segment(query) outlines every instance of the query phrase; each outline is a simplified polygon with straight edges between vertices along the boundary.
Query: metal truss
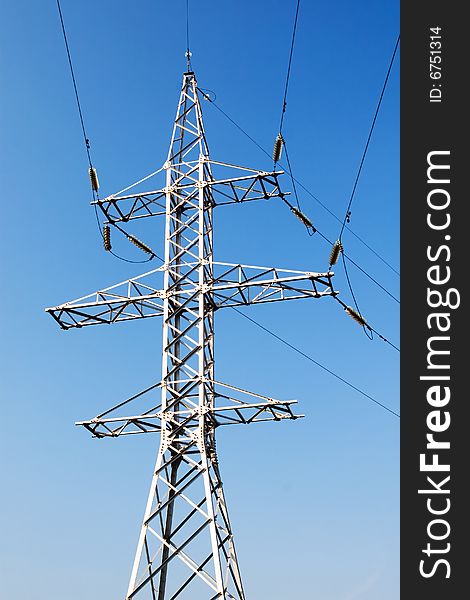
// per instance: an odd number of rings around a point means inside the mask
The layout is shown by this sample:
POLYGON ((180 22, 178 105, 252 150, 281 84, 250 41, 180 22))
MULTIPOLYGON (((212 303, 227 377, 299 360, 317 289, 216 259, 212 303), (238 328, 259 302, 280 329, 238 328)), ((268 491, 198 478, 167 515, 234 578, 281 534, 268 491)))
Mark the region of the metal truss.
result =
POLYGON ((170 187, 157 190, 127 195, 112 195, 94 202, 101 210, 109 223, 119 223, 151 216, 166 215, 165 201, 167 192, 172 192, 184 196, 185 203, 193 199, 197 202, 198 186, 202 186, 206 191, 204 200, 206 205, 211 207, 285 196, 289 193, 282 193, 279 186, 278 177, 284 171, 264 172, 219 162, 207 159, 204 166, 204 174, 205 180, 199 182, 199 161, 192 161, 173 165, 179 176, 175 178, 170 187), (213 178, 212 171, 214 167, 221 172, 218 179, 213 178), (230 174, 234 172, 238 173, 238 177, 228 177, 222 178, 222 174, 230 174))
POLYGON ((296 404, 297 400, 275 400, 225 383, 214 381, 203 381, 214 390, 214 406, 198 406, 199 378, 189 379, 178 383, 185 386, 184 403, 178 399, 166 407, 166 417, 163 413, 161 400, 154 406, 151 399, 155 392, 161 393, 162 383, 156 384, 120 403, 91 420, 78 422, 77 425, 83 426, 98 438, 161 432, 161 422, 169 419, 173 427, 187 429, 191 426, 196 426, 200 416, 204 415, 213 428, 225 425, 238 424, 246 424, 285 419, 296 419, 304 416, 292 414, 291 404, 296 404), (121 409, 131 403, 135 403, 138 399, 152 405, 141 414, 132 416, 120 415, 121 409))
POLYGON ((311 299, 338 294, 332 287, 332 272, 306 272, 217 262, 213 260, 213 210, 216 206, 285 197, 277 181, 282 172, 265 172, 214 161, 209 158, 195 76, 192 71, 184 74, 167 162, 151 176, 165 173, 165 185, 152 191, 135 191, 149 176, 116 194, 95 202, 110 224, 123 224, 139 219, 162 216, 165 220, 165 260, 161 267, 79 299, 46 309, 63 329, 160 316, 163 320, 162 376, 161 381, 90 420, 78 422, 98 438, 151 433, 160 433, 160 445, 137 547, 126 599, 152 600, 203 599, 246 600, 243 587, 217 459, 215 432, 219 426, 299 418, 292 411, 293 400, 276 400, 216 381, 214 374, 214 313, 217 309, 296 299, 311 299))
MULTIPOLYGON (((166 290, 154 287, 162 277, 166 267, 161 267, 139 276, 70 302, 45 310, 53 316, 63 329, 142 318, 163 315, 164 299, 169 299, 175 307, 184 310, 187 304, 202 292, 207 302, 212 304, 213 309, 304 298, 318 298, 325 295, 336 295, 332 285, 332 272, 320 273, 304 272, 273 268, 212 262, 213 278, 201 287, 199 283, 190 278, 180 281, 178 286, 173 286, 166 290)), ((199 263, 183 263, 189 272, 196 271, 199 263)))

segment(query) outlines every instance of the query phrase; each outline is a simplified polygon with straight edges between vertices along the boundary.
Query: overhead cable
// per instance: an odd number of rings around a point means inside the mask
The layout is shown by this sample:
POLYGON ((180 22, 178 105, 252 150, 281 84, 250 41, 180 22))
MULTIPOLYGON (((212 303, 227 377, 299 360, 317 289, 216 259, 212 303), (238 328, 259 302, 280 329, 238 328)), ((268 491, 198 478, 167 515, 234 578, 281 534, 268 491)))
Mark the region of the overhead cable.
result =
POLYGON ((341 381, 346 385, 398 418, 400 418, 399 414, 367 393, 316 360, 268 328, 233 306, 232 309, 258 327, 282 343, 322 369, 337 379, 341 381))
MULTIPOLYGON (((102 228, 96 207, 96 203, 99 199, 99 183, 97 171, 92 162, 90 141, 86 131, 85 122, 81 105, 69 44, 60 3, 60 0, 56 0, 67 57, 74 91, 77 108, 81 126, 89 167, 88 171, 94 202, 95 215, 99 232, 105 249, 116 258, 124 262, 137 263, 147 262, 155 257, 160 258, 151 250, 151 255, 148 259, 135 261, 123 257, 111 250, 110 237, 110 231, 102 228)), ((127 236, 127 232, 123 233, 127 236)), ((116 227, 114 223, 111 224, 116 227)))
POLYGON ((287 101, 288 89, 290 78, 291 68, 295 41, 297 26, 300 4, 300 0, 297 0, 296 10, 295 15, 290 49, 288 62, 288 66, 286 76, 284 93, 281 113, 279 129, 279 133, 282 134, 283 123, 287 105, 287 101))
MULTIPOLYGON (((288 153, 286 142, 282 134, 283 126, 287 105, 287 98, 291 71, 294 47, 296 35, 298 19, 300 4, 300 0, 297 0, 295 15, 288 61, 283 98, 282 103, 279 131, 274 143, 273 157, 274 165, 274 170, 281 157, 282 148, 285 147, 285 152, 287 164, 288 172, 290 176, 295 199, 297 204, 298 212, 302 215, 300 204, 292 169, 288 153)), ((297 213, 293 211, 295 215, 303 221, 309 235, 315 234, 315 229, 302 219, 297 213)))
POLYGON ((189 22, 189 0, 186 0, 186 51, 185 55, 187 60, 187 70, 190 71, 192 70, 191 63, 191 58, 192 54, 190 50, 190 45, 189 22))
POLYGON ((398 35, 392 55, 384 82, 374 115, 367 139, 363 152, 356 177, 354 183, 346 211, 342 224, 339 236, 339 240, 341 240, 346 223, 350 221, 351 213, 351 208, 360 176, 370 143, 377 119, 382 102, 389 78, 394 62, 400 39, 400 35, 398 35))
MULTIPOLYGON (((212 99, 200 88, 198 88, 204 98, 209 102, 230 122, 263 153, 270 158, 273 156, 263 147, 240 125, 212 99)), ((370 251, 394 272, 399 276, 401 274, 376 251, 369 245, 356 233, 350 228, 346 226, 346 228, 353 235, 370 251)), ((343 221, 334 213, 323 203, 301 182, 298 179, 294 178, 295 183, 300 187, 325 210, 340 223, 343 221)), ((331 244, 333 243, 321 234, 320 235, 331 244)), ((351 258, 346 255, 349 261, 353 262, 351 258)), ((376 283, 377 283, 374 279, 370 278, 376 283)), ((384 290, 383 286, 379 285, 384 290)), ((282 166, 282 163, 278 163, 282 166)), ((394 298, 393 295, 389 294, 394 298)))
MULTIPOLYGON (((396 54, 400 39, 400 35, 398 35, 381 92, 375 111, 374 115, 365 146, 362 155, 358 171, 353 186, 349 201, 340 231, 338 239, 340 244, 342 241, 342 237, 346 223, 350 223, 352 204, 367 153, 379 112, 396 54)), ((350 292, 357 312, 351 313, 350 311, 351 316, 357 315, 360 317, 361 313, 356 296, 354 292, 343 250, 341 245, 342 263, 350 292)), ((363 327, 364 333, 372 340, 372 332, 364 322, 363 327)), ((335 256, 332 251, 330 259, 335 256)), ((359 323, 361 319, 356 319, 359 323)))

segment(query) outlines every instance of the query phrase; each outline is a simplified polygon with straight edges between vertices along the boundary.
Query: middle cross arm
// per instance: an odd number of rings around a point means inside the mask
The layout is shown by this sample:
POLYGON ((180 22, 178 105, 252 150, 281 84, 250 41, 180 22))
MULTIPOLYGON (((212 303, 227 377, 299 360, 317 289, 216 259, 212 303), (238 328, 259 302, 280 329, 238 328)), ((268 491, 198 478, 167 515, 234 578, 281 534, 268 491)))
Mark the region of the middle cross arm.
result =
POLYGON ((207 288, 211 293, 215 307, 218 308, 247 305, 305 298, 318 298, 329 295, 334 297, 337 293, 333 288, 332 282, 333 272, 306 272, 274 268, 225 263, 213 263, 216 267, 213 284, 207 288))
POLYGON ((333 296, 337 294, 332 285, 333 272, 308 272, 226 263, 213 263, 214 270, 212 280, 201 288, 198 282, 192 279, 197 263, 187 263, 188 277, 179 281, 179 287, 170 287, 166 293, 156 285, 165 268, 164 266, 134 278, 89 295, 46 310, 59 324, 63 329, 67 329, 99 324, 109 324, 117 322, 163 315, 163 300, 165 296, 173 301, 183 310, 189 307, 202 290, 207 301, 215 309, 306 298, 320 298, 324 296, 333 296))

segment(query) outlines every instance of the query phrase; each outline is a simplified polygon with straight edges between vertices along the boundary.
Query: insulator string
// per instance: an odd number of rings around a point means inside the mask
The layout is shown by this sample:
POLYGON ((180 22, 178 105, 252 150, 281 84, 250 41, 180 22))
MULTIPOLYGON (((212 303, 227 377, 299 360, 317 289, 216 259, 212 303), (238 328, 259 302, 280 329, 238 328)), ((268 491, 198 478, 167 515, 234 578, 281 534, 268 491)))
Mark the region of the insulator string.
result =
MULTIPOLYGON (((56 0, 57 6, 63 37, 75 96, 76 104, 81 126, 85 148, 89 165, 89 170, 88 170, 94 203, 95 216, 99 233, 105 246, 104 232, 101 225, 96 206, 96 202, 99 201, 99 182, 96 168, 94 167, 91 154, 91 145, 86 131, 85 122, 72 60, 70 49, 60 2, 60 0, 56 0)), ((124 258, 116 253, 110 247, 109 253, 119 260, 130 263, 144 263, 156 257, 163 261, 160 257, 152 252, 151 258, 136 261, 124 258)))

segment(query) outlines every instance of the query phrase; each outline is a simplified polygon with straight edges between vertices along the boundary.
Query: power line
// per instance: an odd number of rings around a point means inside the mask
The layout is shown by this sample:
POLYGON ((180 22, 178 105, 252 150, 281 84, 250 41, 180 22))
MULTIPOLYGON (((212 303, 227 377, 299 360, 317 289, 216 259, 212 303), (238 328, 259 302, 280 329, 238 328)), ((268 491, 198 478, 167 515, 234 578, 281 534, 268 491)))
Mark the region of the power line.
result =
POLYGON ((354 183, 349 201, 338 239, 341 241, 343 232, 346 224, 350 220, 351 212, 350 211, 355 194, 357 186, 362 170, 376 122, 389 78, 394 62, 400 39, 400 35, 398 35, 386 76, 372 122, 367 140, 363 152, 358 171, 354 183))
MULTIPOLYGON (((371 275, 359 265, 347 254, 343 250, 342 255, 357 268, 376 285, 381 289, 388 295, 396 302, 400 305, 400 300, 395 296, 387 289, 383 286, 371 275)), ((325 241, 331 246, 333 245, 333 242, 320 231, 316 228, 316 233, 318 233, 321 238, 325 241)))
MULTIPOLYGON (((70 70, 74 91, 88 159, 91 170, 93 167, 91 156, 89 139, 86 133, 85 123, 82 110, 70 51, 63 17, 59 0, 57 0, 57 4, 70 70)), ((283 116, 285 112, 288 87, 293 53, 300 1, 298 0, 297 5, 287 73, 280 127, 282 128, 283 120, 283 116)), ((199 88, 204 97, 209 101, 229 120, 262 151, 269 156, 266 150, 259 145, 256 141, 206 94, 199 88)), ((154 253, 148 259, 136 261, 125 258, 119 255, 113 251, 109 250, 112 255, 118 259, 130 263, 143 263, 148 262, 155 257, 162 261, 164 260, 154 253)), ((188 68, 190 68, 189 29, 189 0, 187 0, 186 5, 187 20, 186 21, 186 33, 188 68)), ((398 303, 398 299, 351 259, 347 257, 349 260, 377 285, 398 303)), ((296 180, 293 176, 286 146, 286 159, 288 163, 288 167, 291 178, 298 207, 300 208, 298 197, 295 185, 296 180)), ((343 252, 343 262, 348 283, 356 308, 359 310, 349 278, 343 252)), ((100 236, 103 238, 101 227, 95 204, 95 214, 100 236)), ((384 87, 380 99, 379 108, 394 58, 392 58, 384 87)), ((398 350, 398 348, 392 344, 382 335, 376 332, 380 338, 391 345, 398 350)), ((329 239, 316 229, 323 239, 327 240, 331 244, 329 239)), ((97 198, 97 194, 92 186, 93 197, 97 198)), ((377 108, 373 123, 374 125, 378 112, 377 108)), ((368 141, 369 143, 373 128, 372 126, 368 141)), ((394 56, 398 45, 399 38, 394 52, 394 56)), ((314 197, 307 189, 306 191, 314 197)), ((360 163, 362 167, 363 159, 360 163)), ((303 185, 299 184, 305 189, 303 185)))
MULTIPOLYGON (((152 255, 149 258, 141 260, 134 260, 122 257, 115 252, 112 249, 106 250, 116 258, 124 262, 134 264, 140 264, 149 262, 155 258, 159 259, 163 264, 164 259, 159 256, 152 251, 152 255)), ((97 224, 100 235, 104 242, 104 236, 96 205, 95 203, 94 207, 94 211, 97 224)), ((116 224, 112 224, 115 228, 119 229, 123 233, 124 233, 116 224)))
MULTIPOLYGON (((215 106, 216 109, 220 112, 255 145, 265 154, 270 157, 269 153, 234 120, 221 108, 217 105, 215 101, 208 96, 200 87, 198 89, 205 99, 215 106)), ((357 268, 368 278, 391 298, 400 305, 399 299, 395 296, 364 269, 357 264, 352 258, 343 251, 342 256, 352 263, 357 268)), ((386 338, 375 330, 372 330, 377 334, 379 338, 393 347, 398 351, 400 350, 386 338)), ((331 240, 315 227, 315 232, 319 234, 330 246, 334 243, 331 240)), ((309 194, 316 199, 314 195, 297 180, 293 177, 291 172, 291 179, 296 182, 309 194)), ((349 275, 346 268, 345 273, 347 278, 349 287, 354 298, 354 294, 349 279, 349 275)), ((364 242, 363 242, 365 246, 373 251, 375 255, 380 256, 373 250, 364 242)), ((394 270, 383 258, 382 260, 394 270)), ((360 237, 354 234, 358 239, 362 241, 360 237)), ((355 302, 358 312, 360 312, 357 306, 357 302, 355 302)), ((339 222, 339 218, 333 215, 339 222)), ((287 147, 286 149, 286 158, 287 156, 287 147)), ((330 210, 326 209, 332 214, 330 210)))
MULTIPOLYGON (((370 142, 390 74, 398 46, 400 37, 398 36, 397 40, 389 66, 385 80, 375 112, 367 140, 353 188, 341 229, 337 244, 340 249, 343 267, 349 290, 355 307, 360 317, 361 313, 355 293, 351 281, 341 240, 346 223, 350 221, 350 210, 370 142)), ((286 106, 287 86, 289 77, 292 57, 293 46, 297 21, 299 2, 298 2, 291 49, 284 99, 281 117, 281 129, 286 106)), ((364 333, 369 339, 373 340, 373 330, 384 341, 399 351, 399 349, 378 332, 374 330, 365 322, 361 321, 364 333)), ((293 186, 295 198, 300 209, 297 192, 295 185, 291 165, 286 148, 286 159, 293 186)), ((384 291, 396 301, 399 302, 397 298, 382 286, 378 284, 384 291)), ((280 144, 285 143, 280 130, 278 138, 280 144)), ((280 151, 274 153, 275 161, 280 155, 280 151)))
POLYGON ((301 208, 299 200, 297 191, 295 178, 294 178, 292 169, 289 157, 287 145, 285 141, 284 142, 285 154, 288 167, 288 169, 291 180, 294 193, 294 196, 296 200, 297 207, 301 210, 301 208))
MULTIPOLYGON (((209 102, 230 122, 263 153, 270 158, 272 158, 271 154, 263 147, 238 123, 199 87, 198 89, 205 99, 209 102)), ((313 199, 333 217, 340 223, 343 221, 334 213, 323 203, 301 182, 294 177, 294 181, 313 199)), ((369 245, 356 233, 350 228, 346 226, 346 228, 351 233, 367 248, 386 265, 399 276, 401 274, 377 252, 369 245)), ((331 244, 333 243, 319 232, 317 228, 317 232, 327 241, 331 244)), ((379 285, 381 289, 385 290, 384 286, 379 285)), ((352 262, 352 258, 348 257, 347 258, 352 262)), ((393 295, 389 293, 389 295, 395 299, 393 295)), ((371 280, 377 283, 372 277, 371 280)))
POLYGON ((392 347, 399 352, 400 352, 400 348, 391 342, 375 329, 371 327, 370 327, 372 332, 373 332, 381 339, 392 347))
MULTIPOLYGON (((343 221, 338 239, 341 250, 342 262, 349 290, 359 316, 361 313, 348 271, 348 267, 345 258, 341 242, 344 229, 347 222, 350 223, 351 212, 351 208, 357 187, 369 146, 384 95, 400 39, 400 34, 397 39, 384 82, 369 132, 358 170, 354 183, 349 201, 343 221)), ((369 339, 373 338, 372 330, 363 324, 363 330, 365 334, 369 339)), ((380 336, 383 340, 389 342, 382 336, 380 336)))
POLYGON ((297 26, 300 3, 300 0, 297 0, 296 10, 295 15, 292 35, 289 55, 287 72, 286 76, 284 94, 280 121, 279 132, 281 135, 282 131, 283 123, 287 105, 287 98, 291 69, 293 55, 297 26))
MULTIPOLYGON (((400 278, 400 272, 394 267, 377 252, 362 238, 349 227, 346 225, 345 229, 355 237, 371 252, 380 260, 387 266, 400 278)), ((303 185, 300 181, 296 180, 297 184, 302 188, 304 192, 308 194, 313 199, 327 212, 335 219, 341 224, 342 220, 323 203, 307 188, 303 185)))
MULTIPOLYGON (((283 125, 287 104, 287 97, 291 70, 298 18, 300 4, 300 0, 297 0, 295 15, 292 34, 285 83, 284 92, 281 110, 281 114, 278 134, 275 141, 273 155, 273 162, 274 160, 273 170, 276 170, 276 164, 280 158, 282 149, 284 146, 285 150, 288 171, 291 179, 293 191, 297 206, 299 216, 301 213, 301 208, 291 165, 288 153, 286 142, 282 134, 283 125)), ((306 225, 307 232, 313 236, 314 230, 306 225)))
MULTIPOLYGON (((342 301, 338 296, 334 296, 334 298, 347 312, 351 317, 363 327, 367 336, 372 340, 374 333, 383 341, 392 347, 397 351, 400 352, 400 348, 391 342, 377 330, 371 326, 361 314, 356 304, 357 313, 355 314, 347 304, 342 301), (366 332, 370 332, 370 334, 366 332)), ((355 299, 353 294, 354 301, 355 299)))
POLYGON ((77 107, 85 144, 86 151, 90 167, 93 168, 90 151, 90 143, 86 132, 82 110, 77 87, 71 55, 69 48, 67 36, 64 22, 61 8, 59 0, 57 0, 57 6, 60 19, 63 36, 65 44, 68 61, 74 90, 77 107))
POLYGON ((376 285, 392 298, 396 303, 400 304, 400 300, 387 289, 382 285, 372 276, 352 259, 350 256, 343 251, 343 256, 351 263, 357 268, 376 285))
POLYGON ((271 330, 233 306, 232 309, 258 327, 285 345, 299 354, 351 388, 363 396, 376 404, 400 419, 400 415, 392 409, 383 404, 367 393, 319 362, 271 330))
POLYGON ((192 55, 190 49, 190 45, 189 22, 189 0, 186 0, 186 48, 187 70, 191 72, 191 57, 192 55))
MULTIPOLYGON (((350 293, 354 303, 354 305, 358 313, 361 315, 361 313, 350 279, 348 270, 345 258, 343 252, 341 252, 343 267, 347 282, 350 293)), ((372 334, 368 332, 366 325, 362 325, 365 336, 366 335, 371 341, 373 338, 372 334)))

